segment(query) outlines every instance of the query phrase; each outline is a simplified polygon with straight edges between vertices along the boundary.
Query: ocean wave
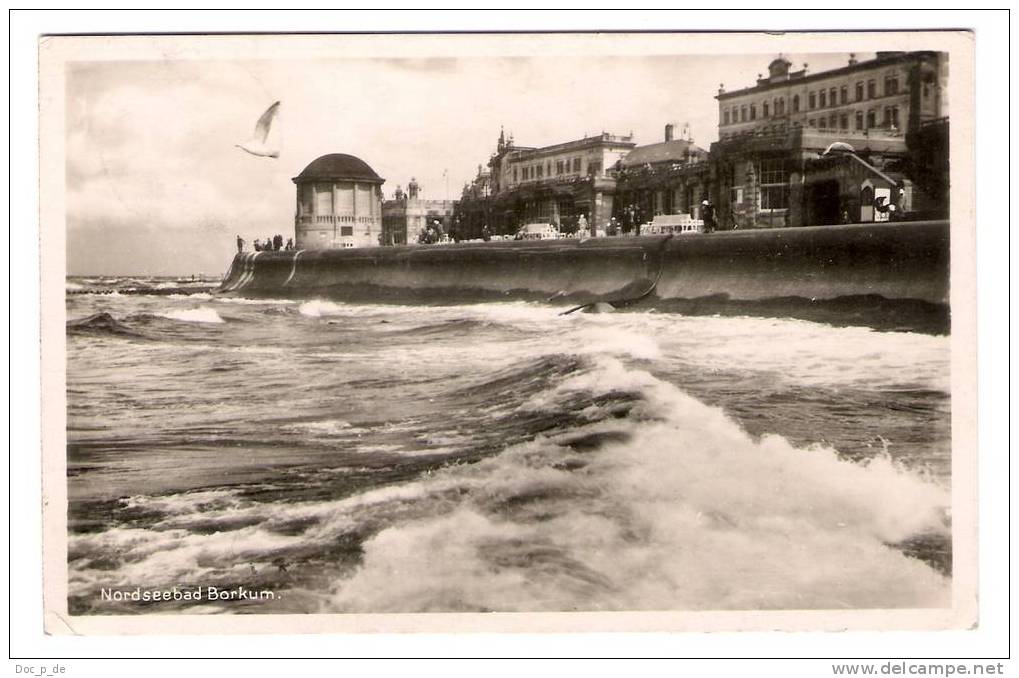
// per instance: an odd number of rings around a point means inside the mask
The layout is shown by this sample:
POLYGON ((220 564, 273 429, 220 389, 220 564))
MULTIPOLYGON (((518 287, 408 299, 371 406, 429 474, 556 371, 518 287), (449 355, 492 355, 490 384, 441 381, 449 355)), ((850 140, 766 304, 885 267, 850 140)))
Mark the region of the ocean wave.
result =
POLYGON ((601 421, 556 437, 540 438, 478 463, 417 484, 423 499, 433 493, 428 484, 456 482, 465 499, 444 512, 388 527, 365 542, 363 563, 352 577, 337 583, 331 609, 346 611, 409 611, 635 609, 765 609, 915 607, 947 605, 952 587, 942 573, 890 546, 919 533, 946 533, 947 492, 880 457, 862 465, 844 461, 829 447, 796 448, 777 435, 754 440, 722 413, 645 373, 623 369, 606 359, 596 370, 569 378, 542 406, 551 408, 564 391, 607 392, 638 388, 645 396, 626 421, 601 421), (597 441, 593 446, 574 443, 583 432, 597 441), (414 578, 397 576, 412 569, 414 578))
POLYGON ((157 316, 173 320, 184 322, 213 323, 224 323, 223 319, 216 310, 208 307, 200 307, 200 308, 176 310, 167 311, 156 314, 157 316))
POLYGON ((292 299, 272 298, 251 298, 237 297, 215 296, 216 303, 243 305, 295 305, 301 302, 292 299))
POLYGON ((212 294, 208 292, 195 292, 191 293, 177 293, 166 295, 166 298, 172 299, 189 300, 189 301, 196 300, 210 300, 214 298, 212 294))
POLYGON ((66 321, 66 332, 70 334, 106 334, 136 337, 140 335, 129 327, 115 318, 109 312, 99 312, 83 318, 66 321))

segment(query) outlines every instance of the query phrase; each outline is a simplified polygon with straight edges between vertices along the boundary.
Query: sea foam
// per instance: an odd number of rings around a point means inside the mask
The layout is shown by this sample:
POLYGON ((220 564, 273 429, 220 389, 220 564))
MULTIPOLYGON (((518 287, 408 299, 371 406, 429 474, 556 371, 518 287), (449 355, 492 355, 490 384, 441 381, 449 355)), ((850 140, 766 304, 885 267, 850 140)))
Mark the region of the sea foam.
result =
POLYGON ((203 307, 192 309, 174 310, 156 314, 161 317, 184 322, 213 323, 223 323, 224 321, 214 308, 203 307))

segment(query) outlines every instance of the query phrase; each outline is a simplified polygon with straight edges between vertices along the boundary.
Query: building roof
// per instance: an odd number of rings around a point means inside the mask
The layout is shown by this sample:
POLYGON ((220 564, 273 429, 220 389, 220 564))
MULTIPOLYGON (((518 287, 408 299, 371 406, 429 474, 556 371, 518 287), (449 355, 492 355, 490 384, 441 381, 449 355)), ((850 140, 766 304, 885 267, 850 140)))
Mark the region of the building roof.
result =
POLYGON ((621 160, 624 167, 640 166, 648 163, 653 164, 663 162, 684 162, 689 161, 691 155, 707 155, 706 151, 687 140, 679 139, 636 147, 621 160))
POLYGON ((618 135, 602 132, 601 134, 543 147, 536 147, 510 146, 506 148, 509 156, 509 162, 529 161, 536 157, 548 155, 552 155, 566 151, 570 151, 597 146, 615 146, 625 148, 631 148, 636 145, 632 140, 632 135, 618 135))
POLYGON ((358 181, 381 184, 385 181, 365 162, 358 157, 347 154, 335 153, 321 156, 309 164, 298 176, 292 179, 295 183, 318 180, 331 181, 339 180, 358 181))

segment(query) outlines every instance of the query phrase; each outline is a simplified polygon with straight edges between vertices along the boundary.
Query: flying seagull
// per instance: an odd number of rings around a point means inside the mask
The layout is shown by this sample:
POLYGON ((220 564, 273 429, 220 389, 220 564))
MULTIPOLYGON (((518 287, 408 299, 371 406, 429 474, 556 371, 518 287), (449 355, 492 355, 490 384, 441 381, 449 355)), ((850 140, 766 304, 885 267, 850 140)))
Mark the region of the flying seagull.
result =
POLYGON ((822 156, 826 156, 834 152, 844 152, 855 153, 855 149, 850 144, 843 142, 835 142, 830 144, 822 154, 822 156))
POLYGON ((257 122, 251 139, 236 146, 249 153, 256 156, 278 158, 280 149, 266 143, 273 123, 278 113, 281 101, 276 101, 261 115, 257 122))

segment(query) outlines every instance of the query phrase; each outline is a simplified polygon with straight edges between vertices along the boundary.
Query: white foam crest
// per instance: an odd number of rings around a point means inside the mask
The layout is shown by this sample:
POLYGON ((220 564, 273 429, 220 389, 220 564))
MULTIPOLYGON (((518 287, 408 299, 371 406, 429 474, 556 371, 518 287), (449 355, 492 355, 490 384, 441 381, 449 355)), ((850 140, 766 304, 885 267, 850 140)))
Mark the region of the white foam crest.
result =
POLYGON ((224 321, 217 312, 216 310, 208 307, 202 307, 198 308, 168 311, 156 314, 161 317, 184 322, 215 323, 223 323, 224 321))
POLYGON ((624 385, 641 389, 645 399, 627 421, 598 422, 581 432, 624 434, 583 455, 541 438, 474 465, 448 470, 418 484, 423 495, 434 482, 452 483, 466 499, 445 511, 387 528, 365 543, 363 565, 352 578, 339 582, 332 603, 336 609, 368 611, 639 609, 726 609, 915 607, 947 605, 951 582, 927 565, 888 545, 927 531, 945 533, 944 508, 949 502, 947 491, 881 458, 861 465, 845 461, 829 448, 799 449, 776 435, 755 441, 721 412, 640 371, 620 371, 606 358, 586 383, 578 376, 569 387, 608 390, 624 385))
POLYGON ((287 425, 286 428, 297 431, 309 432, 315 434, 336 435, 340 434, 344 435, 348 435, 365 431, 365 429, 354 427, 348 422, 344 420, 323 420, 319 421, 301 422, 287 425))
POLYGON ((65 281, 65 291, 75 291, 85 289, 85 285, 69 281, 65 281))
POLYGON ((213 299, 213 295, 207 292, 195 292, 197 293, 183 294, 174 294, 166 295, 166 298, 178 300, 186 300, 190 301, 197 300, 209 300, 213 299))
POLYGON ((291 305, 300 303, 296 300, 290 299, 270 298, 272 299, 262 298, 230 297, 221 296, 216 296, 214 300, 218 303, 241 305, 291 305))
POLYGON ((310 317, 340 316, 347 317, 361 317, 382 314, 393 314, 398 311, 402 316, 416 311, 420 313, 427 309, 421 308, 412 309, 408 311, 405 307, 359 304, 351 304, 318 299, 302 302, 299 307, 299 312, 303 315, 310 317))
POLYGON ((226 508, 235 509, 240 507, 242 502, 234 493, 228 490, 205 490, 192 492, 164 495, 137 495, 120 500, 126 508, 132 509, 136 508, 148 511, 157 511, 162 514, 171 515, 189 514, 212 508, 226 508))
MULTIPOLYGON (((115 572, 95 571, 86 567, 73 568, 81 581, 88 583, 100 581, 107 586, 179 584, 183 582, 202 582, 203 577, 220 575, 236 567, 244 567, 270 553, 282 550, 297 543, 298 537, 275 534, 255 525, 222 533, 204 534, 192 533, 182 528, 155 530, 132 528, 115 528, 96 534, 76 537, 73 541, 72 549, 89 554, 100 554, 104 557, 118 556, 125 557, 115 572)), ((170 520, 181 522, 179 517, 170 520)))
POLYGON ((694 364, 700 369, 738 369, 769 372, 798 383, 824 385, 861 385, 869 388, 880 387, 926 388, 950 392, 950 337, 916 333, 876 331, 861 327, 837 327, 801 320, 740 317, 690 317, 662 314, 614 314, 605 316, 590 316, 588 321, 602 325, 618 324, 655 337, 671 360, 694 364))

